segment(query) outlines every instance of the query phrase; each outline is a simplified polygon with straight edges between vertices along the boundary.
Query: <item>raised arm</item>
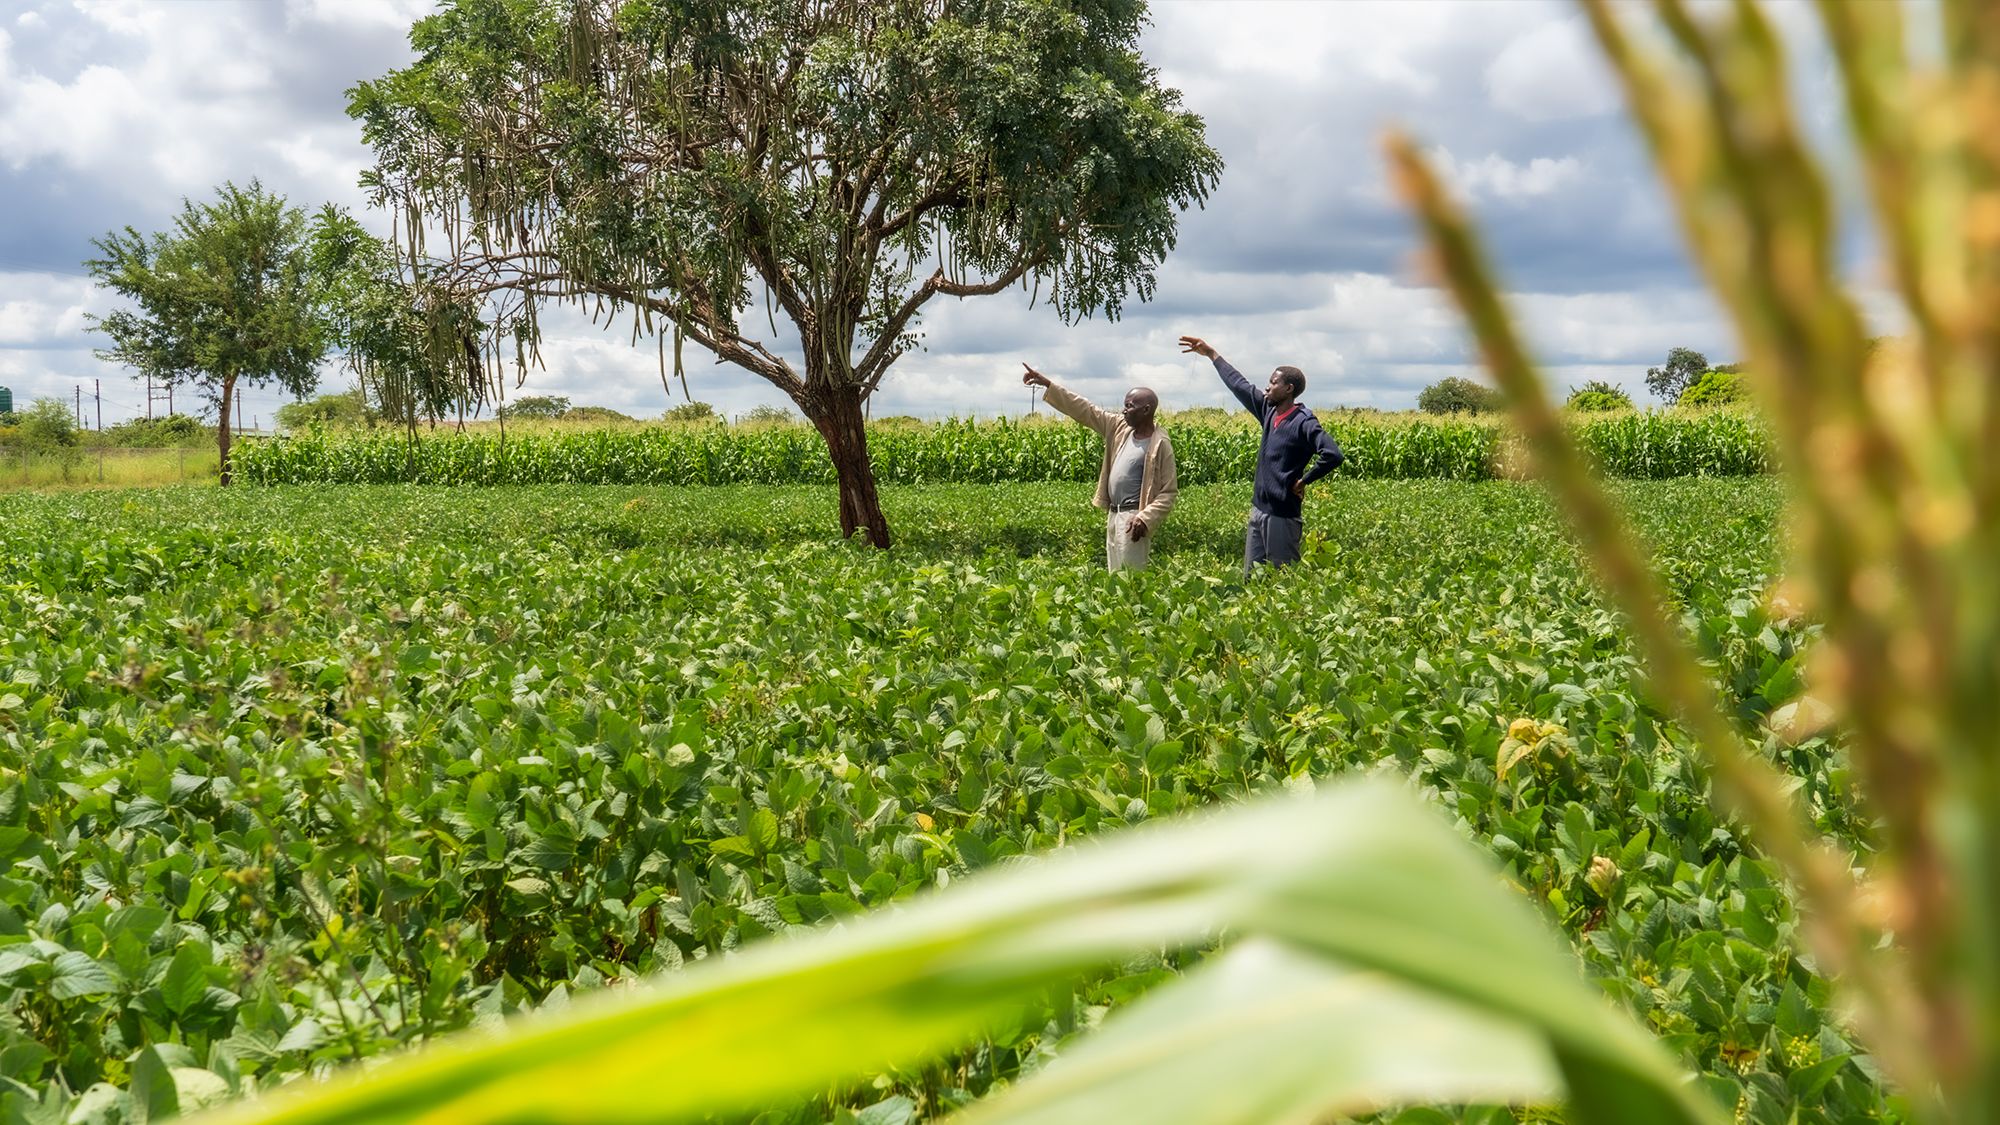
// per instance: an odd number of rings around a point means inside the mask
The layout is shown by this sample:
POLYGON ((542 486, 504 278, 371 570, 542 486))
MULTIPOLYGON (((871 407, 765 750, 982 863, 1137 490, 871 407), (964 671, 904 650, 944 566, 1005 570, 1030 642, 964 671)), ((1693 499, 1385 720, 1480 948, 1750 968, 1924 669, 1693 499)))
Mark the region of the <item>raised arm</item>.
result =
POLYGON ((1100 408, 1083 397, 1061 386, 1045 375, 1024 363, 1023 385, 1042 387, 1044 400, 1057 410, 1102 436, 1109 437, 1118 419, 1118 415, 1100 408))
POLYGON ((1268 406, 1263 392, 1253 386, 1211 346, 1198 337, 1184 336, 1179 339, 1182 351, 1202 355, 1211 360, 1224 384, 1245 408, 1262 422, 1268 414, 1268 406))

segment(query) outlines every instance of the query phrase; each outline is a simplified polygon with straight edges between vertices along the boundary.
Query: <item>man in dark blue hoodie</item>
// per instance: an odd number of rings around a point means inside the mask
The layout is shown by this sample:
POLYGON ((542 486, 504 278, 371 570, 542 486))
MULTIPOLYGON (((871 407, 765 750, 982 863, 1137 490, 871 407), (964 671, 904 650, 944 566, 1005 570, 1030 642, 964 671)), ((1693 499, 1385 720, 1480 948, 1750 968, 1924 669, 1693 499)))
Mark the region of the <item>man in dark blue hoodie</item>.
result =
POLYGON ((1187 335, 1179 338, 1183 352, 1199 354, 1211 359, 1226 388, 1259 420, 1262 436, 1256 466, 1252 508, 1246 533, 1245 576, 1261 561, 1279 567, 1299 560, 1303 529, 1302 502, 1305 486, 1335 470, 1345 460, 1338 444, 1325 433, 1312 412, 1297 402, 1305 387, 1305 377, 1297 367, 1281 366, 1274 370, 1265 389, 1259 391, 1202 339, 1187 335))

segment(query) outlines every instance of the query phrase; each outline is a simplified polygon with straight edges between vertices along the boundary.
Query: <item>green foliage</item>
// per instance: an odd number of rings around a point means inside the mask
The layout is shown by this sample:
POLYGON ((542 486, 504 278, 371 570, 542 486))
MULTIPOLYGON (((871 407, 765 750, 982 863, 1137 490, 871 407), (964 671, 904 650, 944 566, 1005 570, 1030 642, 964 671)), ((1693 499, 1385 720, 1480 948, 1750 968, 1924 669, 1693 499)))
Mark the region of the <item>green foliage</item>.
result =
POLYGON ((318 381, 317 365, 330 343, 325 313, 310 271, 304 214, 254 180, 246 191, 226 182, 212 203, 184 201, 171 232, 147 236, 130 227, 92 242, 102 256, 84 263, 99 283, 135 304, 102 317, 90 316, 93 326, 110 338, 112 347, 98 351, 99 358, 129 366, 160 384, 194 386, 218 407, 223 484, 229 481, 231 405, 237 385, 274 386, 295 396, 309 393, 318 381))
POLYGON ((1646 380, 1647 389, 1658 398, 1668 402, 1677 402, 1684 392, 1702 377, 1709 367, 1706 357, 1688 348, 1676 347, 1671 349, 1664 366, 1647 369, 1646 380))
POLYGON ((668 408, 661 416, 662 420, 669 423, 692 424, 703 424, 721 421, 712 405, 703 401, 689 401, 668 408))
POLYGON ((364 389, 357 387, 339 393, 323 395, 307 400, 283 404, 276 411, 276 423, 283 430, 296 432, 316 427, 357 428, 376 425, 380 420, 380 414, 369 401, 364 389))
POLYGON ((1503 402, 1497 390, 1461 377, 1451 376, 1442 379, 1424 388, 1418 395, 1418 408, 1427 414, 1477 414, 1494 412, 1503 408, 1503 402))
POLYGON ((913 345, 922 307, 940 294, 966 298, 1029 285, 1065 320, 1118 313, 1128 298, 1149 298, 1183 210, 1206 200, 1222 170, 1201 122, 1138 53, 1145 5, 1024 0, 978 4, 742 3, 730 0, 585 5, 566 0, 453 0, 412 27, 415 63, 352 89, 349 105, 377 159, 365 180, 392 212, 435 225, 434 260, 409 265, 477 297, 487 351, 525 367, 538 345, 541 304, 582 301, 596 317, 660 337, 663 378, 669 336, 677 372, 688 340, 778 389, 821 427, 850 503, 839 509, 844 532, 865 527, 879 547, 890 541, 856 436, 863 400, 913 345), (796 334, 782 342, 757 335, 783 318, 796 334), (737 313, 768 296, 759 316, 737 313), (802 366, 784 356, 796 339, 802 366))
POLYGON ((487 327, 479 318, 477 304, 433 270, 405 266, 389 245, 371 234, 345 210, 328 204, 315 216, 311 230, 311 271, 325 294, 332 339, 359 380, 364 403, 372 402, 387 419, 413 433, 419 422, 479 411, 498 392, 498 374, 490 375, 480 360, 478 340, 487 327))
MULTIPOLYGON (((1287 614, 1235 578, 1247 485, 1189 487, 1140 583, 1101 571, 1103 527, 1083 483, 890 488, 884 503, 909 534, 893 553, 807 543, 837 502, 832 489, 371 488, 0 497, 0 716, 0 843, 13 863, 0 889, 0 985, 9 1097, 122 1103, 135 1084, 152 1096, 263 1088, 329 1065, 749 946, 757 938, 913 896, 1062 842, 1348 771, 1407 772, 1569 937, 1597 985, 1656 1032, 1725 1104, 1744 1098, 1764 1120, 1847 1121, 1890 1112, 1827 1004, 1827 984, 1790 951, 1798 921, 1774 868, 1711 808, 1685 733, 1645 702, 1629 646, 1539 489, 1505 483, 1354 482, 1314 492, 1308 560, 1286 583, 1287 614)), ((1620 485, 1739 718, 1794 775, 1832 837, 1865 853, 1874 843, 1839 744, 1774 717, 1799 699, 1805 625, 1770 613, 1760 596, 1776 566, 1782 488, 1758 479, 1620 485)), ((1090 1044, 1074 1036, 1147 991, 1215 958, 1153 952, 1049 990, 966 1052, 868 1077, 773 1118, 811 1122, 896 1097, 931 1116, 1090 1044)))
POLYGON ((80 443, 80 435, 71 404, 60 399, 46 396, 35 398, 28 410, 17 415, 17 441, 21 448, 30 452, 46 454, 74 447, 80 443))
POLYGON ((789 425, 798 422, 797 417, 784 408, 769 404, 760 404, 738 416, 736 423, 754 426, 789 425))
POLYGON ((583 424, 616 425, 636 422, 637 420, 619 411, 601 406, 588 405, 568 409, 562 416, 562 420, 572 423, 583 424))
POLYGON ((501 417, 512 419, 537 420, 552 420, 564 417, 571 410, 570 399, 562 396, 527 396, 501 406, 497 412, 501 417))
MULTIPOLYGON (((759 425, 731 427, 662 427, 518 434, 434 434, 415 441, 390 433, 311 434, 248 444, 237 458, 244 479, 267 484, 408 482, 437 484, 572 483, 633 484, 832 483, 836 475, 824 444, 812 429, 771 419, 759 425)), ((1101 456, 1100 440, 1080 427, 1013 421, 892 424, 886 420, 869 431, 873 470, 883 482, 914 483, 1095 480, 1101 456)), ((1769 442, 1764 423, 1748 414, 1681 415, 1637 413, 1576 421, 1577 439, 1607 474, 1626 477, 1739 476, 1769 471, 1769 442)), ((1459 419, 1382 421, 1355 415, 1326 417, 1322 422, 1348 455, 1339 475, 1352 478, 1489 480, 1517 456, 1514 437, 1497 423, 1459 419)), ((1255 431, 1233 419, 1215 426, 1170 422, 1181 481, 1192 484, 1250 480, 1256 449, 1255 431)))
POLYGON ((135 418, 111 426, 102 434, 105 442, 114 446, 138 448, 157 448, 190 447, 212 445, 214 437, 196 418, 177 413, 156 418, 135 418))
POLYGON ((1735 371, 1718 368, 1707 372, 1680 394, 1678 406, 1697 408, 1730 405, 1749 401, 1749 388, 1742 375, 1735 371))
POLYGON ((1581 387, 1573 388, 1565 404, 1566 408, 1581 413, 1589 413, 1631 409, 1634 405, 1629 395, 1621 388, 1603 380, 1591 380, 1581 387))

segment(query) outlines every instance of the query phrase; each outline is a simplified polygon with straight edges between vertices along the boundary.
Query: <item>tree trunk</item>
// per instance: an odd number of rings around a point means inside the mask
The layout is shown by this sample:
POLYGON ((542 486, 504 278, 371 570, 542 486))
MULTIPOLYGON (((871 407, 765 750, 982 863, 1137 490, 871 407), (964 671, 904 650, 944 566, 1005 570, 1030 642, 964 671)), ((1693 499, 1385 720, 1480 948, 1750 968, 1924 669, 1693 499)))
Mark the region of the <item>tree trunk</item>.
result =
POLYGON ((218 436, 219 456, 219 484, 224 487, 230 486, 232 480, 231 461, 231 424, 235 377, 223 378, 218 436))
POLYGON ((799 404, 827 443, 837 477, 842 534, 847 538, 865 530, 871 543, 878 548, 889 548, 891 541, 886 520, 881 511, 873 468, 869 453, 859 387, 836 386, 810 401, 799 404))

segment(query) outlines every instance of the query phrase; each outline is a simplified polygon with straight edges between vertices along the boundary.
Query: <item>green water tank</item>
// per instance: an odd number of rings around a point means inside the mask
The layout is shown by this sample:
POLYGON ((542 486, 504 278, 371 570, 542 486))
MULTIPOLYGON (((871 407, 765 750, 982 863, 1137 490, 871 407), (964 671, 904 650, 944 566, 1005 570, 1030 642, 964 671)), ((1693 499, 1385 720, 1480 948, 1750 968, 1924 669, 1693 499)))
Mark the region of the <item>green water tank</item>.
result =
POLYGON ((0 385, 0 414, 7 414, 13 412, 13 399, 11 389, 0 385))

